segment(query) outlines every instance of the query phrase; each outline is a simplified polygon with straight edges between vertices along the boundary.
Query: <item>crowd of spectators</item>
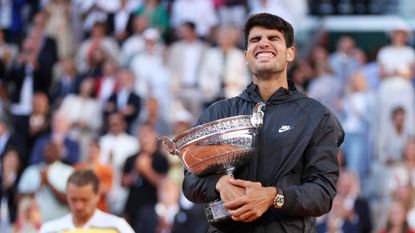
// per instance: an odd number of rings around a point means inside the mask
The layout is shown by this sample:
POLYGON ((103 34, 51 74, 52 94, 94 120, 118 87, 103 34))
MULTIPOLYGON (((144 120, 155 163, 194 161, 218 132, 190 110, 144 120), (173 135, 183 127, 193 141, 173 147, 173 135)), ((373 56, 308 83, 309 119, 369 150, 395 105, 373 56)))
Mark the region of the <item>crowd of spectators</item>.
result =
MULTIPOLYGON (((179 190, 183 173, 180 161, 162 150, 156 139, 158 134, 174 137, 193 125, 202 111, 210 104, 220 99, 238 95, 251 81, 245 63, 241 31, 246 15, 258 12, 268 12, 280 15, 296 26, 306 9, 306 1, 237 0, 49 0, 25 1, 0 0, 0 229, 14 228, 14 232, 37 232, 43 222, 63 216, 68 212, 65 196, 66 182, 73 169, 92 168, 101 180, 99 209, 125 218, 136 232, 205 232, 207 226, 202 207, 186 200, 179 190)), ((390 32, 390 44, 386 44, 372 57, 358 46, 359 42, 349 35, 341 36, 334 51, 329 51, 326 44, 316 44, 308 56, 300 57, 290 66, 289 77, 301 91, 325 104, 335 113, 342 123, 347 136, 338 157, 342 168, 338 184, 338 193, 330 213, 318 219, 318 232, 390 232, 401 229, 415 229, 415 105, 414 88, 415 50, 410 45, 411 29, 403 25, 390 32)))

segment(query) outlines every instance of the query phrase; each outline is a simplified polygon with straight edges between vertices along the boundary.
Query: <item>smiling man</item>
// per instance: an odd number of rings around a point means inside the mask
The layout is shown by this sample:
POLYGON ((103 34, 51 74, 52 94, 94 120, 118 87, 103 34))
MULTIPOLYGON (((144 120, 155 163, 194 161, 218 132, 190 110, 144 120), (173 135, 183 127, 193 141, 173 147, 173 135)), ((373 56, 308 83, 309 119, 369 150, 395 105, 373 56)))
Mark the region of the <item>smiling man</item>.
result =
POLYGON ((134 233, 133 229, 128 224, 124 219, 101 211, 96 208, 100 197, 99 192, 99 179, 92 170, 86 169, 81 169, 76 171, 69 177, 67 187, 67 199, 71 213, 61 218, 47 222, 41 226, 40 233, 121 233, 134 233))
POLYGON ((265 102, 263 127, 258 132, 255 155, 248 164, 237 169, 233 178, 226 175, 211 175, 200 177, 186 171, 183 186, 184 195, 193 202, 206 203, 221 199, 230 216, 225 220, 209 219, 211 224, 209 232, 290 232, 316 232, 315 217, 325 214, 330 210, 336 191, 335 185, 338 177, 339 169, 337 159, 338 147, 342 143, 344 135, 342 128, 335 116, 325 106, 313 99, 307 97, 295 88, 293 82, 287 79, 287 65, 295 59, 294 35, 292 26, 280 17, 265 13, 251 15, 245 25, 245 38, 246 44, 245 59, 254 81, 239 96, 219 101, 210 106, 202 115, 197 124, 201 124, 230 116, 252 114, 255 105, 260 102, 265 102))

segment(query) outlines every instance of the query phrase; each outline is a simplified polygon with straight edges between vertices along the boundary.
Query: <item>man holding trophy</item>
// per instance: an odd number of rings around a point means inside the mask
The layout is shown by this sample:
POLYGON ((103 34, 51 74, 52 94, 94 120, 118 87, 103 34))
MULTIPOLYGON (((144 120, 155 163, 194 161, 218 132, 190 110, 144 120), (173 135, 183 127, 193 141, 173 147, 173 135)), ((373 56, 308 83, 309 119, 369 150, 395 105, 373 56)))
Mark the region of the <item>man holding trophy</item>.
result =
POLYGON ((183 184, 183 192, 188 199, 197 203, 204 203, 210 226, 209 232, 290 232, 316 232, 315 217, 329 212, 336 192, 335 186, 339 173, 337 158, 338 148, 344 137, 342 127, 334 115, 327 108, 317 101, 307 97, 295 88, 293 83, 287 79, 287 65, 294 60, 295 54, 293 29, 291 25, 280 17, 265 13, 250 16, 245 25, 245 56, 248 67, 253 76, 253 82, 239 96, 219 101, 211 105, 201 116, 196 127, 174 141, 163 140, 171 152, 179 156, 186 168, 183 184), (249 152, 244 146, 248 142, 254 150, 249 156, 244 156, 249 152), (240 117, 252 114, 250 121, 240 117), (254 132, 247 126, 250 122, 254 127, 254 132), (217 154, 211 157, 213 150, 217 154), (217 169, 222 165, 225 169, 217 169), (210 131, 217 131, 216 135, 210 131))

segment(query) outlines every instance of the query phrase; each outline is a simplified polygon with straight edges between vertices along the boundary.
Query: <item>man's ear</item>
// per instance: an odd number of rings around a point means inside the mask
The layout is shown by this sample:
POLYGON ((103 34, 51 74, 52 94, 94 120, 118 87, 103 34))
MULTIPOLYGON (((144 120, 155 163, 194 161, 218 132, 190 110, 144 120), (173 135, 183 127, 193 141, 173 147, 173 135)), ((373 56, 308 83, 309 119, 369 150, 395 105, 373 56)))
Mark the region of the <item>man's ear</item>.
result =
POLYGON ((291 47, 287 49, 287 62, 291 62, 294 61, 295 57, 296 51, 295 47, 291 47))

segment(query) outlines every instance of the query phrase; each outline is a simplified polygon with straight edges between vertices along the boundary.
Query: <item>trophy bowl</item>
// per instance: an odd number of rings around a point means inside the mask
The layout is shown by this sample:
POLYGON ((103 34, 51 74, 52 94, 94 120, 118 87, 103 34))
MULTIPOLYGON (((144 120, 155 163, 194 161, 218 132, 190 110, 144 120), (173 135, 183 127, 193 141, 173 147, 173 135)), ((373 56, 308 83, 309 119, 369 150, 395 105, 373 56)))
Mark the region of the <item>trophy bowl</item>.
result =
POLYGON ((202 176, 207 174, 218 173, 216 174, 226 173, 231 176, 235 168, 244 164, 248 161, 254 150, 254 142, 256 131, 262 124, 263 113, 261 109, 265 105, 262 103, 258 103, 253 110, 253 115, 241 115, 220 119, 197 126, 182 133, 172 140, 165 136, 159 136, 159 139, 162 141, 164 148, 172 154, 178 156, 186 169, 196 175, 202 176))

